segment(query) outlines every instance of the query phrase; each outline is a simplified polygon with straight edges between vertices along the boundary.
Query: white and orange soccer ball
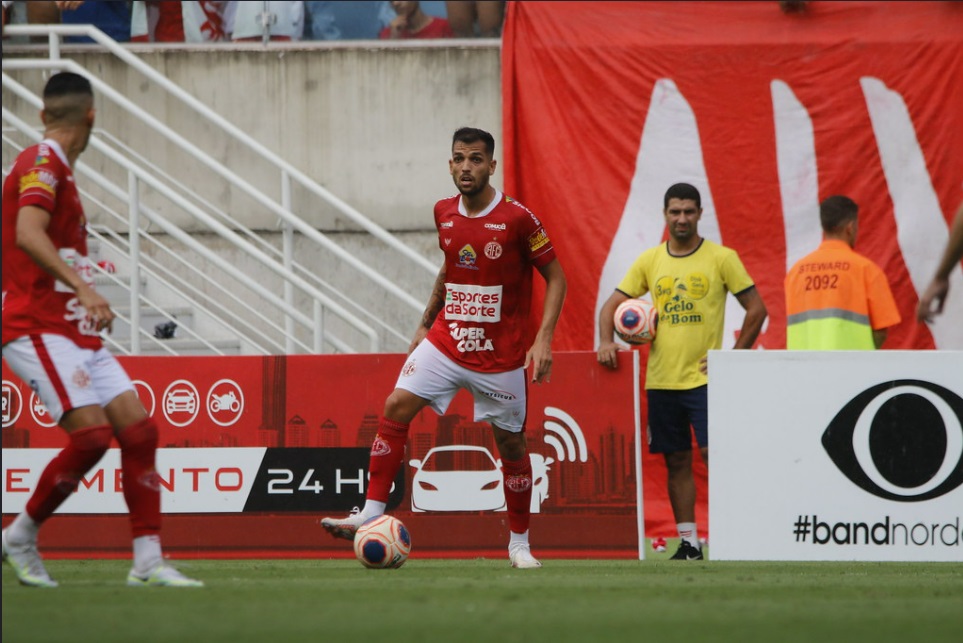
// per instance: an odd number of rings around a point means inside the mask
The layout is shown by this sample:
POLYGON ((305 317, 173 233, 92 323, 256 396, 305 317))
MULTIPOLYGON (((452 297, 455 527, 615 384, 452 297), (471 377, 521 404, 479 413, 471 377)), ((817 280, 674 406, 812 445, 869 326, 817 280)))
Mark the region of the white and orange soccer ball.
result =
POLYGON ((409 532, 403 523, 395 517, 388 515, 382 515, 368 520, 359 527, 354 538, 354 549, 357 559, 366 567, 376 569, 391 569, 401 567, 408 558, 411 548, 411 540, 409 532))
POLYGON ((615 332, 623 340, 631 344, 645 344, 653 341, 656 335, 658 323, 658 310, 648 299, 634 298, 622 302, 618 307, 614 315, 615 332))

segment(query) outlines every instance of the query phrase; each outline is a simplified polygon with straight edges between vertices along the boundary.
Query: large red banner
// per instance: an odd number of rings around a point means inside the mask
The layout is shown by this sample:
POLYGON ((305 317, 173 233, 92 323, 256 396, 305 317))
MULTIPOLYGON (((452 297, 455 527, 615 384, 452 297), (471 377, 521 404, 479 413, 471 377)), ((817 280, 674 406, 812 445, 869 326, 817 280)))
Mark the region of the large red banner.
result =
MULTIPOLYGON (((363 502, 369 451, 384 402, 404 361, 403 354, 374 355, 235 357, 121 357, 144 403, 160 426, 158 469, 161 480, 165 548, 181 556, 348 556, 351 547, 326 535, 317 523, 322 515, 342 515, 363 502)), ((530 386, 527 436, 534 469, 532 540, 538 552, 546 556, 637 557, 640 543, 638 504, 638 371, 629 360, 619 373, 600 368, 592 351, 557 353, 550 383, 530 386)), ((425 556, 505 556, 508 534, 497 452, 489 425, 473 421, 472 398, 462 391, 443 417, 426 410, 413 421, 405 462, 388 507, 410 527, 417 552, 425 556)), ((41 545, 48 556, 126 555, 129 549, 118 452, 111 450, 43 529, 41 545)), ((66 440, 29 387, 14 376, 3 363, 3 510, 5 521, 23 508, 42 469, 66 440)), ((653 493, 649 530, 665 533, 664 483, 648 484, 653 493)))
MULTIPOLYGON (((785 348, 784 276, 789 266, 820 243, 818 202, 832 194, 847 194, 861 206, 857 249, 885 268, 904 320, 891 332, 885 348, 963 348, 963 271, 955 269, 946 313, 931 327, 916 324, 913 311, 947 241, 948 221, 963 199, 963 4, 954 2, 807 2, 802 13, 784 13, 777 2, 510 2, 503 40, 504 167, 506 192, 520 199, 545 221, 570 282, 569 293, 556 336, 559 349, 586 350, 596 346, 597 312, 639 252, 665 239, 662 196, 669 185, 685 180, 700 188, 703 199, 702 235, 736 249, 758 286, 771 315, 757 345, 769 349, 785 348)), ((730 297, 725 345, 731 346, 743 316, 730 297)))

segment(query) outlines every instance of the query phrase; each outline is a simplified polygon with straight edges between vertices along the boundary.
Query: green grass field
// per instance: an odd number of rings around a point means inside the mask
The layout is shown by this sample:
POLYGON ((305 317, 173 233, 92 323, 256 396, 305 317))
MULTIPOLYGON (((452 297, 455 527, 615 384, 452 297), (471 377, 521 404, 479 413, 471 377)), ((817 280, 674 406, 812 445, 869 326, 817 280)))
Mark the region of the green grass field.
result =
POLYGON ((580 560, 545 560, 539 570, 511 570, 506 559, 428 560, 413 558, 400 570, 368 571, 352 560, 179 560, 179 569, 208 583, 204 589, 127 588, 128 560, 48 561, 48 570, 62 585, 54 590, 20 587, 10 567, 2 566, 2 638, 5 643, 149 643, 156 642, 223 643, 307 641, 449 641, 536 642, 540 641, 751 642, 957 642, 963 639, 963 563, 875 563, 675 562, 657 554, 646 561, 580 560))

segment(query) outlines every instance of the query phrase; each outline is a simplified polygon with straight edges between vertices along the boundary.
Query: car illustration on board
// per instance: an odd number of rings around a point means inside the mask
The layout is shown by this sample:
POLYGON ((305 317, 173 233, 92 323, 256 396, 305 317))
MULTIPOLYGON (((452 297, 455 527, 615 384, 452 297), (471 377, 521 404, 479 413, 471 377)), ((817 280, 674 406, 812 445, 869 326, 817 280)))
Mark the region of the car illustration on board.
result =
MULTIPOLYGON (((471 445, 448 445, 431 448, 423 459, 411 459, 408 464, 416 470, 412 480, 411 500, 413 512, 440 511, 506 511, 500 460, 495 460, 488 448, 471 445)), ((533 487, 531 511, 536 513, 540 512, 541 503, 548 497, 548 467, 554 460, 531 452, 533 475, 533 487)))

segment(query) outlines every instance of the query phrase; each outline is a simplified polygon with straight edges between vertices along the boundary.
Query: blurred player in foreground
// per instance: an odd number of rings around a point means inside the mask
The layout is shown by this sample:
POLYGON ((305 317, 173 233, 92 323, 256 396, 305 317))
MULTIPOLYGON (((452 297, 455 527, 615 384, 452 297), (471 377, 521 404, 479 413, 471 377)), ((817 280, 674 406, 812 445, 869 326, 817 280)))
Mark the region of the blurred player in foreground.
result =
POLYGON ((546 230, 532 212, 488 183, 496 167, 493 136, 476 128, 461 128, 454 133, 448 169, 460 194, 438 201, 433 211, 444 261, 393 392, 388 396, 370 456, 370 480, 365 504, 360 512, 343 519, 325 518, 320 523, 335 537, 352 539, 358 527, 366 520, 384 513, 394 478, 402 464, 410 423, 426 405, 442 415, 459 389, 467 389, 474 397, 474 420, 490 422, 501 459, 510 535, 509 556, 513 568, 534 568, 542 566, 531 554, 528 535, 532 486, 532 466, 526 443, 527 388, 526 371, 530 366, 532 383, 548 381, 552 366, 551 343, 568 285, 546 230), (532 342, 530 319, 534 267, 547 281, 540 327, 532 342))
POLYGON ((93 269, 87 257, 86 221, 71 167, 86 148, 94 122, 94 96, 89 80, 72 72, 52 75, 44 88, 41 118, 45 128, 43 142, 25 149, 15 161, 2 191, 2 356, 13 372, 36 392, 47 411, 67 434, 67 446, 45 467, 24 510, 2 532, 2 557, 15 571, 22 585, 54 588, 57 584, 46 571, 37 549, 38 530, 77 488, 82 477, 101 460, 115 437, 120 446, 124 497, 128 507, 133 538, 133 566, 127 578, 128 585, 192 587, 203 586, 165 563, 160 545, 160 486, 155 464, 159 430, 144 408, 126 372, 102 344, 100 333, 111 328, 114 314, 107 301, 93 289, 93 269))
POLYGON ((963 203, 961 203, 957 211, 951 227, 948 241, 935 274, 920 300, 917 309, 917 321, 932 322, 936 314, 941 314, 949 291, 949 275, 954 267, 958 267, 963 257, 963 203))
POLYGON ((672 560, 703 559, 695 515, 696 489, 692 466, 692 430, 704 462, 708 465, 707 351, 722 348, 726 297, 730 291, 747 312, 735 345, 736 350, 752 348, 767 316, 766 307, 736 252, 699 236, 698 225, 702 212, 700 193, 694 186, 679 182, 665 192, 663 213, 669 234, 667 242, 642 252, 600 311, 598 361, 607 368, 616 369, 618 346, 614 340, 614 313, 621 302, 650 293, 659 312, 658 332, 650 350, 646 374, 646 389, 648 406, 648 438, 650 452, 663 454, 668 472, 668 493, 681 542, 672 560))

